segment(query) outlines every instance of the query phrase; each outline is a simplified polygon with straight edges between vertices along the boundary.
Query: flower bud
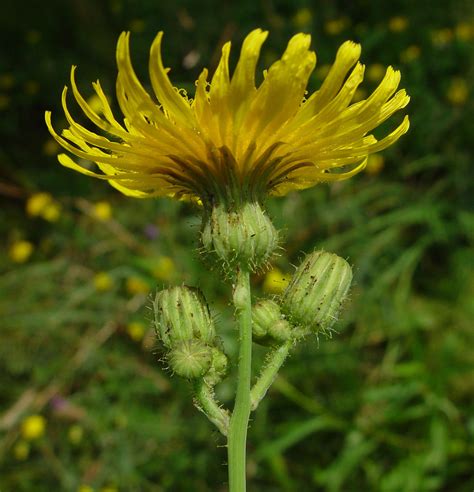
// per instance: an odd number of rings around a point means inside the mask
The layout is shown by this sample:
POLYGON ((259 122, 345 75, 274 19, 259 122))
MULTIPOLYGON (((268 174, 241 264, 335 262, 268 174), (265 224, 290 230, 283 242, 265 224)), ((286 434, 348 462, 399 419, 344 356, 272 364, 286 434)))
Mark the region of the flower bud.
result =
POLYGON ((237 266, 241 266, 255 270, 262 266, 270 259, 278 244, 278 233, 267 215, 258 202, 246 202, 233 209, 226 204, 218 204, 204 217, 202 229, 202 243, 206 252, 217 256, 223 263, 226 268, 233 268, 237 266))
POLYGON ((210 386, 214 386, 222 380, 226 376, 228 368, 228 359, 225 353, 216 347, 212 347, 212 359, 210 367, 205 377, 206 383, 210 386))
POLYGON ((335 322, 341 306, 347 295, 352 279, 352 271, 350 265, 343 259, 334 254, 318 251, 308 255, 297 269, 289 285, 282 296, 281 305, 281 310, 288 318, 291 323, 309 329, 315 333, 322 331, 329 331, 335 322))
POLYGON ((213 348, 197 339, 190 339, 178 343, 169 351, 167 358, 169 364, 174 373, 180 376, 188 379, 192 379, 201 377, 208 372, 211 366, 213 348))
POLYGON ((271 345, 277 343, 281 343, 287 340, 291 337, 291 326, 287 320, 283 319, 280 309, 277 303, 272 300, 261 300, 252 308, 252 330, 255 341, 264 345, 271 345))
POLYGON ((212 344, 215 337, 215 331, 213 322, 208 307, 202 294, 198 289, 192 288, 185 286, 176 286, 164 290, 157 293, 153 306, 157 334, 159 338, 167 348, 172 349, 178 342, 196 339, 208 344, 212 344))

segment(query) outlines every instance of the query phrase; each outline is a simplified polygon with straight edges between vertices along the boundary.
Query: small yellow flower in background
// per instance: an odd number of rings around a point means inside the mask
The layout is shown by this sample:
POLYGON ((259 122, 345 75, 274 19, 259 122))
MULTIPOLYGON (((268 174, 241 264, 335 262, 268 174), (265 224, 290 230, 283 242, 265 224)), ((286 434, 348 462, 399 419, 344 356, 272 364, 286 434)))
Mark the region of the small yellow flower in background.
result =
POLYGON ((294 26, 300 29, 302 29, 308 26, 312 21, 313 17, 312 13, 310 9, 305 7, 306 8, 302 8, 298 9, 293 18, 293 22, 294 26))
POLYGON ((403 51, 401 52, 400 56, 400 60, 404 63, 409 63, 418 59, 421 53, 421 50, 419 46, 415 45, 411 45, 403 51))
POLYGON ((74 424, 69 427, 67 435, 69 440, 73 445, 77 445, 81 443, 83 439, 84 434, 84 430, 83 427, 78 424, 74 424))
POLYGON ((100 292, 110 291, 113 285, 113 280, 111 276, 106 272, 98 272, 94 277, 93 281, 94 283, 95 289, 100 292))
POLYGON ((39 192, 32 195, 27 199, 26 206, 26 210, 27 214, 31 217, 40 216, 46 207, 53 201, 53 197, 48 193, 43 192, 39 192))
POLYGON ((467 41, 471 40, 474 36, 474 23, 462 22, 455 26, 455 34, 457 38, 458 39, 462 41, 467 41))
POLYGON ((449 44, 453 39, 454 35, 453 31, 449 28, 441 28, 431 32, 431 40, 433 45, 439 47, 443 47, 449 44))
POLYGON ((96 93, 89 98, 87 99, 87 103, 92 110, 97 114, 101 114, 102 112, 102 103, 100 98, 96 93))
POLYGON ((371 64, 367 69, 367 77, 369 81, 374 82, 378 82, 383 79, 383 78, 385 74, 385 68, 382 64, 376 63, 375 64, 371 64))
POLYGON ((170 280, 176 272, 176 267, 174 261, 170 257, 166 256, 160 256, 157 260, 155 264, 152 269, 152 273, 156 279, 166 281, 170 280))
POLYGON ((46 427, 46 420, 43 416, 39 415, 32 415, 23 420, 21 427, 21 435, 25 440, 30 441, 38 439, 44 435, 46 427))
POLYGON ((29 30, 26 35, 26 40, 28 44, 34 45, 38 43, 42 38, 42 34, 40 31, 36 30, 32 29, 34 30, 29 30))
POLYGON ((92 213, 95 218, 101 221, 105 221, 109 220, 112 216, 112 207, 109 202, 105 201, 100 201, 93 205, 92 213))
POLYGON ((10 246, 8 253, 9 257, 13 262, 18 263, 25 263, 30 257, 34 250, 34 246, 31 242, 24 240, 20 240, 12 243, 10 246))
POLYGON ((10 104, 10 99, 7 95, 1 94, 0 95, 0 110, 3 110, 7 108, 10 104))
POLYGON ((26 94, 31 96, 36 94, 38 93, 40 88, 40 84, 37 81, 33 80, 29 80, 24 83, 23 87, 26 94))
POLYGON ((14 445, 13 450, 13 454, 15 458, 19 461, 23 461, 27 459, 30 453, 30 447, 29 443, 23 440, 20 440, 14 445))
POLYGON ((452 79, 447 91, 446 96, 449 102, 454 105, 463 105, 467 100, 469 96, 469 88, 466 79, 459 77, 455 77, 457 78, 452 79))
POLYGON ((324 25, 324 28, 325 32, 331 35, 335 35, 339 34, 348 27, 350 26, 350 22, 349 18, 345 17, 340 18, 327 21, 324 25))
POLYGON ((126 288, 128 293, 133 295, 138 294, 145 294, 150 291, 150 287, 148 283, 140 277, 133 276, 126 279, 126 288))
POLYGON ((56 154, 60 148, 59 144, 53 139, 49 138, 43 145, 42 150, 45 155, 52 156, 56 154))
POLYGON ((407 18, 403 16, 395 16, 390 19, 388 23, 388 27, 390 31, 395 32, 401 32, 407 29, 409 23, 407 18))
POLYGON ((100 490, 100 492, 118 492, 118 489, 116 487, 112 486, 105 486, 107 487, 102 487, 100 490))
MULTIPOLYGON (((161 53, 163 33, 159 33, 152 44, 149 65, 150 78, 157 104, 140 83, 131 64, 128 33, 121 33, 117 48, 118 77, 116 95, 125 119, 121 122, 115 118, 100 84, 95 82, 92 86, 102 102, 102 116, 93 111, 79 91, 75 79, 75 66, 71 71, 71 87, 74 98, 85 114, 104 134, 94 134, 74 120, 67 106, 68 87, 63 90, 62 103, 70 127, 58 135, 52 127, 50 112, 46 112, 45 119, 50 132, 59 144, 79 158, 79 163, 64 153, 57 156, 61 164, 87 175, 106 180, 124 194, 136 197, 167 196, 200 200, 205 207, 232 187, 243 196, 261 200, 267 195, 284 195, 292 190, 312 187, 319 183, 349 178, 364 169, 369 154, 381 151, 394 143, 409 129, 408 117, 386 137, 378 140, 371 132, 410 102, 405 90, 397 90, 401 74, 389 66, 383 79, 370 97, 356 105, 351 104, 353 96, 364 75, 364 66, 359 62, 361 46, 348 40, 338 50, 335 61, 320 89, 311 95, 307 94, 306 86, 316 63, 316 54, 310 50, 311 36, 300 33, 292 37, 281 59, 272 64, 262 82, 256 88, 255 73, 261 48, 269 33, 256 29, 245 38, 237 65, 232 75, 229 70, 230 42, 224 45, 217 69, 209 82, 207 69, 203 70, 197 81, 195 94, 190 98, 184 90, 176 90, 170 80, 161 53), (102 174, 91 171, 82 160, 94 161, 102 174)), ((347 25, 348 19, 338 19, 336 25, 347 25)))
POLYGON ((385 160, 383 156, 379 154, 373 154, 369 156, 369 157, 367 165, 365 169, 365 172, 370 175, 378 175, 383 168, 385 163, 385 160))
POLYGON ((94 492, 94 490, 91 486, 83 484, 78 487, 77 492, 94 492))
POLYGON ((15 82, 15 79, 12 73, 5 73, 1 75, 0 76, 0 89, 2 90, 6 90, 10 89, 14 86, 15 82))
POLYGON ((282 293, 289 283, 291 276, 287 274, 283 274, 277 267, 273 267, 266 275, 262 287, 263 291, 267 293, 274 294, 278 294, 282 293))
POLYGON ((61 207, 59 203, 55 201, 53 197, 48 193, 40 192, 34 194, 29 197, 26 203, 26 211, 29 216, 32 217, 40 216, 50 222, 56 222, 60 216, 61 211, 61 207))
POLYGON ((129 336, 133 341, 138 342, 142 340, 145 334, 146 330, 144 323, 137 321, 132 321, 127 325, 126 329, 127 333, 129 336))
POLYGON ((136 33, 140 33, 144 31, 146 27, 146 22, 142 19, 134 19, 130 22, 129 27, 130 31, 136 33))

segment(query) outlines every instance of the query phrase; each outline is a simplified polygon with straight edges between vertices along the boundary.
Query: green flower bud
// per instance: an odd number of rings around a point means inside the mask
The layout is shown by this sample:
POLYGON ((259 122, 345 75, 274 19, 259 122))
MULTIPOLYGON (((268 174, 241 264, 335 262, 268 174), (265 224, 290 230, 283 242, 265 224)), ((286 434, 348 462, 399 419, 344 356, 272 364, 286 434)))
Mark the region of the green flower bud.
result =
POLYGON ((207 344, 213 344, 215 333, 214 325, 207 305, 203 295, 198 289, 192 288, 185 286, 177 286, 158 292, 153 303, 156 331, 159 338, 167 348, 172 349, 178 342, 196 339, 200 340, 207 344))
POLYGON ((292 334, 291 326, 286 319, 283 319, 280 309, 277 303, 272 300, 261 300, 252 308, 252 330, 255 341, 264 345, 270 345, 284 342, 290 338, 292 334))
POLYGON ((282 296, 281 305, 281 310, 288 318, 291 323, 309 329, 315 333, 322 331, 329 331, 337 319, 337 316, 343 302, 346 298, 352 279, 352 271, 350 265, 343 259, 334 254, 318 251, 308 255, 297 269, 290 283, 282 296))
POLYGON ((210 386, 214 386, 222 380, 226 376, 228 368, 228 359, 225 353, 216 347, 212 347, 212 359, 210 367, 205 377, 206 383, 210 386))
POLYGON ((180 342, 175 345, 169 352, 167 357, 169 365, 173 372, 182 377, 189 379, 193 379, 201 377, 207 373, 211 366, 213 352, 213 348, 199 340, 194 339, 180 342))
POLYGON ((201 235, 204 251, 215 256, 222 261, 225 268, 233 268, 241 266, 255 270, 264 265, 271 257, 278 245, 278 233, 267 215, 258 202, 246 202, 233 209, 224 203, 214 206, 204 217, 201 235))

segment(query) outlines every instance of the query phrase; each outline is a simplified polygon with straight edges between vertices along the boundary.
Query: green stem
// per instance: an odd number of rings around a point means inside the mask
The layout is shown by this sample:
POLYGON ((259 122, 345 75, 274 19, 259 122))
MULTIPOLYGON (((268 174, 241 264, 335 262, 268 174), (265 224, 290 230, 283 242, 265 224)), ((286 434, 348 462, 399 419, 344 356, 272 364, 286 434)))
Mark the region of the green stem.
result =
POLYGON ((251 305, 250 278, 249 271, 239 270, 237 278, 237 282, 234 291, 234 303, 239 323, 239 339, 238 382, 234 408, 230 422, 228 439, 229 492, 246 492, 246 444, 248 424, 251 409, 250 394, 251 372, 252 340, 251 305))
POLYGON ((260 402, 263 398, 274 381, 279 370, 285 361, 293 342, 292 340, 288 340, 283 344, 273 349, 267 358, 258 379, 252 388, 251 393, 251 409, 255 410, 260 402))
POLYGON ((202 380, 197 381, 195 387, 195 406, 206 415, 209 420, 213 423, 224 436, 226 436, 228 432, 229 422, 229 413, 219 405, 215 398, 213 389, 201 379, 202 380))

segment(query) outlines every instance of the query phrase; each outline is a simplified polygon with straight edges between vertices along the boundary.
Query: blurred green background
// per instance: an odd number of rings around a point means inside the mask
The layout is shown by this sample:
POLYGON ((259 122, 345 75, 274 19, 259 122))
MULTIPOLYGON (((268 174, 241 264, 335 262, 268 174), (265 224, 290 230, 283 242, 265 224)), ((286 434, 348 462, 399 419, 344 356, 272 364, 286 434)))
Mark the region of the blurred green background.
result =
MULTIPOLYGON (((348 38, 362 43, 367 78, 356 97, 365 99, 382 77, 381 67, 391 64, 402 71, 402 85, 412 97, 408 110, 413 126, 397 145, 371 160, 366 171, 349 181, 322 186, 267 202, 276 224, 284 230, 287 254, 276 259, 272 272, 253 277, 256 296, 279 291, 304 252, 321 247, 350 259, 356 276, 351 301, 332 338, 303 344, 287 362, 268 397, 253 416, 249 436, 249 491, 472 491, 474 487, 474 253, 474 227, 472 143, 474 136, 472 93, 474 21, 471 2, 353 1, 151 1, 91 0, 4 2, 0 19, 0 250, 0 488, 1 492, 222 491, 226 491, 226 455, 221 437, 192 405, 189 385, 165 372, 149 321, 149 296, 157 287, 184 282, 204 289, 229 353, 236 353, 228 286, 199 260, 198 247, 199 211, 190 205, 166 200, 129 200, 105 184, 62 168, 55 159, 58 148, 45 129, 43 112, 51 108, 56 128, 65 128, 59 98, 72 64, 78 65, 78 82, 84 94, 92 97, 90 83, 98 78, 112 97, 115 80, 115 44, 121 30, 132 30, 132 61, 146 86, 148 49, 157 30, 165 30, 164 57, 174 84, 191 92, 202 67, 215 68, 223 41, 232 39, 235 59, 242 39, 254 26, 271 30, 262 56, 261 69, 279 57, 289 37, 298 31, 311 32, 319 63, 310 81, 310 91, 318 88, 340 44, 348 38)), ((219 397, 229 405, 235 381, 231 378, 219 388, 219 397)), ((257 363, 265 352, 256 347, 257 363)))

